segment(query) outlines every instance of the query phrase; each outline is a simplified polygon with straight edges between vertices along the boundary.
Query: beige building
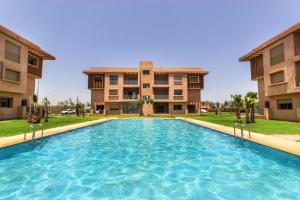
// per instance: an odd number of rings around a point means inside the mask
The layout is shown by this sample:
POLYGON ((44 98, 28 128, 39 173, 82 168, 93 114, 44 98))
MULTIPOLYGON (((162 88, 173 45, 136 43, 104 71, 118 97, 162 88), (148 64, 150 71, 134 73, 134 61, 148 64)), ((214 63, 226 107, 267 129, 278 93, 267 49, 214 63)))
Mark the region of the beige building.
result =
POLYGON ((259 104, 260 112, 271 119, 280 119, 285 120, 300 121, 300 23, 298 23, 293 26, 280 33, 274 37, 260 45, 239 59, 241 61, 249 61, 251 65, 251 79, 258 82, 258 86, 259 104))
POLYGON ((130 67, 126 68, 104 67, 93 67, 83 72, 88 75, 88 87, 91 91, 91 106, 94 112, 94 113, 109 114, 135 114, 139 113, 137 102, 137 100, 141 98, 146 99, 153 99, 154 103, 151 105, 143 104, 143 110, 144 114, 196 114, 200 112, 201 106, 201 91, 204 87, 204 77, 208 72, 200 68, 189 68, 181 67, 177 68, 167 67, 154 67, 152 61, 142 61, 137 68, 130 67))
POLYGON ((0 120, 15 118, 21 118, 25 117, 26 109, 30 104, 35 87, 35 80, 42 77, 43 60, 54 60, 55 57, 42 50, 40 47, 4 27, 0 25, 0 120))

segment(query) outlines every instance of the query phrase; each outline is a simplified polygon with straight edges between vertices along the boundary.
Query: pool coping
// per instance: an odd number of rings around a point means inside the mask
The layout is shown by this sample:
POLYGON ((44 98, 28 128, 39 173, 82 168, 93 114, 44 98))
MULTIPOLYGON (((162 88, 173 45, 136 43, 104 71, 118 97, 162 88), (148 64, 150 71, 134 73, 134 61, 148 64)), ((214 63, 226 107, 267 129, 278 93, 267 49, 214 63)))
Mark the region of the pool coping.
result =
MULTIPOLYGON (((260 134, 260 133, 251 132, 251 139, 248 134, 248 131, 244 131, 244 139, 249 141, 269 147, 285 152, 298 156, 300 156, 300 142, 291 141, 282 139, 275 136, 269 135, 260 134)), ((99 124, 116 119, 119 120, 127 120, 132 118, 107 117, 102 119, 85 122, 63 126, 44 130, 44 137, 60 134, 65 132, 94 125, 99 124)), ((200 126, 214 130, 223 134, 228 134, 226 135, 234 136, 234 128, 212 123, 185 117, 177 117, 173 118, 158 118, 164 120, 180 120, 194 124, 200 126)), ((24 134, 20 134, 18 135, 0 138, 0 149, 6 147, 11 146, 22 143, 30 142, 32 137, 32 133, 25 133, 28 135, 24 141, 24 134)), ((36 135, 35 139, 41 138, 42 131, 36 131, 36 135)), ((241 139, 240 129, 236 129, 236 136, 241 139)), ((153 119, 158 119, 154 117, 153 119)))
MULTIPOLYGON (((116 118, 111 117, 107 117, 109 118, 104 118, 96 120, 89 121, 80 123, 72 124, 64 126, 52 128, 44 130, 44 132, 43 137, 46 137, 63 133, 69 131, 75 130, 81 128, 94 125, 103 123, 111 120, 116 118)), ((25 133, 21 134, 20 134, 12 136, 0 138, 0 149, 18 144, 32 141, 32 133, 26 133, 26 138, 24 141, 24 135, 25 133)), ((36 131, 35 135, 35 139, 40 139, 42 135, 42 131, 36 131)))
MULTIPOLYGON (((298 142, 286 140, 270 135, 266 135, 258 133, 252 132, 250 133, 251 137, 249 137, 248 131, 244 131, 244 136, 243 138, 248 141, 249 141, 269 147, 285 152, 298 156, 300 156, 300 143, 298 142)), ((178 117, 175 118, 178 119, 197 125, 217 131, 234 137, 234 128, 221 125, 213 123, 203 121, 190 118, 178 117)), ((242 138, 241 135, 241 131, 240 129, 236 129, 236 135, 238 138, 242 138)))

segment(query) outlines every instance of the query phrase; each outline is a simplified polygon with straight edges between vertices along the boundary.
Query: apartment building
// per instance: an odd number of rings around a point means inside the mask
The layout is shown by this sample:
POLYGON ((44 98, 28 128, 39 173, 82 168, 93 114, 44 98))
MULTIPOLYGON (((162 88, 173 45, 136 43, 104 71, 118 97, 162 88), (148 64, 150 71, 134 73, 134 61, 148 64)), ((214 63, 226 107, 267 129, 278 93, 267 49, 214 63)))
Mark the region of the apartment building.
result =
POLYGON ((151 105, 143 104, 143 110, 144 114, 195 114, 200 113, 201 105, 201 91, 204 87, 204 77, 208 72, 200 68, 192 68, 180 67, 176 68, 168 67, 154 67, 152 61, 141 61, 138 67, 119 68, 113 67, 93 67, 82 72, 88 76, 88 87, 91 91, 91 107, 95 113, 110 114, 135 114, 139 113, 137 101, 141 98, 146 99, 153 99, 154 103, 151 105))
POLYGON ((35 87, 35 80, 42 77, 43 60, 55 60, 55 57, 44 51, 40 47, 17 34, 0 25, 0 120, 15 118, 21 118, 25 117, 26 109, 30 104, 35 87))
POLYGON ((285 120, 300 121, 300 22, 299 22, 260 45, 239 59, 241 61, 249 61, 251 66, 251 79, 257 82, 258 86, 259 106, 260 113, 271 119, 280 119, 285 120))

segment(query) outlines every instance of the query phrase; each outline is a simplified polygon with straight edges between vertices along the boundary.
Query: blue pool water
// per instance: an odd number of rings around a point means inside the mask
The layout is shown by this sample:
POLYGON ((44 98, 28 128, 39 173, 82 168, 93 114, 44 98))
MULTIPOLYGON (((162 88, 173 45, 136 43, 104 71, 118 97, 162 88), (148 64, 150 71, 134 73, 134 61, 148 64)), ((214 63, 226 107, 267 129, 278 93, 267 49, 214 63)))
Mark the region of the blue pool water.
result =
POLYGON ((238 140, 224 134, 178 120, 137 119, 135 120, 116 120, 50 137, 45 139, 42 148, 39 142, 27 143, 0 150, 0 199, 133 199, 226 199, 230 200, 237 199, 300 199, 300 158, 282 152, 249 142, 238 140))

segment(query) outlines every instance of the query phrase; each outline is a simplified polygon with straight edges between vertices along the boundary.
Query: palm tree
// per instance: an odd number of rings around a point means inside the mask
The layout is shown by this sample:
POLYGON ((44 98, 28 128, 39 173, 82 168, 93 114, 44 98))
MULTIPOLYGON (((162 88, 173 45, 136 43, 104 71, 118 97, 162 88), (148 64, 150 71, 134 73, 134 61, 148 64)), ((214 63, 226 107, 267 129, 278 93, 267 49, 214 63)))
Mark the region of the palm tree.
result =
POLYGON ((257 102, 257 93, 255 92, 249 92, 246 94, 246 98, 247 96, 250 100, 250 121, 251 123, 255 123, 255 105, 257 102))
POLYGON ((147 114, 149 115, 150 108, 151 104, 152 106, 154 101, 153 99, 148 99, 147 98, 146 103, 148 106, 148 113, 147 114))
POLYGON ((50 106, 50 102, 47 98, 46 96, 43 100, 44 108, 44 122, 47 123, 48 121, 48 116, 49 112, 48 111, 48 107, 50 106))
POLYGON ((231 95, 232 101, 232 105, 236 110, 236 114, 237 120, 240 124, 242 122, 241 118, 241 114, 240 111, 244 104, 244 99, 243 101, 242 95, 240 95, 234 94, 236 95, 231 95))
POLYGON ((32 97, 33 103, 33 112, 36 112, 35 108, 36 110, 36 106, 38 101, 38 96, 35 94, 34 93, 32 97))
POLYGON ((138 99, 137 104, 139 108, 140 117, 141 116, 143 115, 143 106, 145 102, 144 99, 138 99))
POLYGON ((251 102, 252 102, 251 98, 246 95, 244 98, 245 105, 246 109, 246 123, 250 123, 251 122, 250 119, 249 115, 250 113, 251 102))

